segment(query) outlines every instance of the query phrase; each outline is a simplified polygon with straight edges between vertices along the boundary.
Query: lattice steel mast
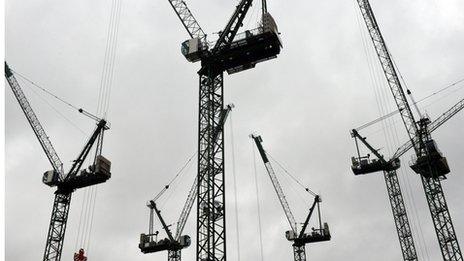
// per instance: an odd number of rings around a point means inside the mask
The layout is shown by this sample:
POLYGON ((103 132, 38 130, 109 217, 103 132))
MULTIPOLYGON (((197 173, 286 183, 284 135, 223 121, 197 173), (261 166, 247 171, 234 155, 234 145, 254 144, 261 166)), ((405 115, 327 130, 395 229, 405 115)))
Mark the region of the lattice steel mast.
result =
POLYGON ((420 174, 438 240, 439 246, 444 260, 449 261, 462 261, 463 259, 449 211, 446 202, 440 180, 445 178, 445 175, 450 172, 445 159, 439 152, 434 142, 431 138, 428 127, 430 120, 423 117, 417 124, 407 100, 388 50, 377 23, 368 0, 357 0, 358 4, 384 72, 386 78, 398 108, 417 157, 416 162, 411 166, 413 170, 420 174), (418 141, 414 142, 414 137, 418 137, 418 141))
MULTIPOLYGON (((141 234, 141 241, 139 247, 144 254, 168 250, 168 261, 181 261, 181 250, 190 246, 190 236, 181 236, 186 223, 198 194, 198 177, 196 177, 193 184, 190 189, 185 203, 177 223, 175 235, 172 235, 167 226, 163 225, 163 229, 168 233, 168 238, 157 241, 158 240, 153 240, 153 236, 157 237, 157 233, 153 233, 153 215, 155 211, 161 221, 162 218, 159 211, 156 208, 155 200, 170 186, 166 186, 160 194, 154 199, 150 201, 147 205, 150 209, 150 215, 149 234, 141 234)), ((221 113, 218 128, 213 131, 213 140, 217 140, 223 131, 225 123, 229 114, 234 106, 233 104, 229 104, 221 113)))
POLYGON ((263 16, 263 22, 262 26, 252 31, 246 31, 243 36, 234 41, 241 26, 244 18, 252 3, 252 0, 241 0, 225 28, 220 34, 218 41, 210 46, 203 31, 183 1, 169 1, 192 39, 185 41, 182 45, 182 52, 187 59, 192 62, 201 61, 201 68, 199 72, 199 86, 198 179, 197 218, 197 261, 219 261, 226 260, 226 235, 224 169, 224 148, 223 133, 219 134, 217 141, 213 138, 214 132, 220 124, 220 114, 224 108, 223 89, 223 74, 225 70, 230 74, 253 68, 257 63, 274 58, 280 53, 281 45, 276 24, 272 17, 266 12, 263 16))

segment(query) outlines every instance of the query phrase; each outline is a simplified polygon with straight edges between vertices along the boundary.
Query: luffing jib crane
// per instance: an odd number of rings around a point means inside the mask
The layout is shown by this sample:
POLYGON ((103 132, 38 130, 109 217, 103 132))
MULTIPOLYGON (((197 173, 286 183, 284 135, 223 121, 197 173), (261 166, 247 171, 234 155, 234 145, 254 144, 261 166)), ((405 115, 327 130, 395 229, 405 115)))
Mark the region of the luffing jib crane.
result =
POLYGON ((214 141, 214 131, 220 123, 220 114, 224 107, 223 100, 223 74, 225 70, 230 74, 253 68, 258 63, 277 57, 281 49, 281 43, 277 26, 271 15, 267 12, 263 12, 262 23, 258 28, 238 34, 238 29, 243 26, 243 21, 253 1, 249 0, 241 0, 231 18, 224 29, 220 32, 219 39, 214 43, 209 43, 205 34, 183 0, 168 0, 192 39, 182 42, 181 51, 188 61, 193 62, 201 61, 201 67, 199 71, 199 115, 198 148, 198 185, 197 208, 197 236, 196 257, 197 261, 226 261, 226 238, 224 178, 224 143, 223 134, 219 135, 218 139, 214 141))
MULTIPOLYGON (((156 207, 155 199, 149 201, 147 205, 150 209, 149 234, 141 234, 139 247, 144 254, 164 251, 168 250, 168 261, 181 261, 181 250, 189 246, 191 241, 188 235, 181 236, 186 223, 198 194, 198 177, 196 177, 189 191, 188 196, 177 222, 176 231, 175 235, 173 236, 165 222, 162 218, 160 212, 156 207), (158 231, 154 232, 154 213, 156 213, 168 237, 160 240, 158 240, 158 231)), ((222 133, 228 116, 234 107, 234 104, 229 104, 221 113, 219 124, 213 133, 213 140, 216 141, 222 133)), ((169 188, 169 185, 166 185, 162 192, 156 197, 159 197, 165 190, 169 188)))
MULTIPOLYGON (((403 89, 393 62, 368 0, 357 0, 359 6, 364 20, 385 76, 407 132, 411 144, 414 149, 416 157, 411 167, 414 171, 420 175, 437 237, 439 246, 444 260, 449 261, 462 261, 463 259, 441 184, 441 182, 450 171, 446 159, 438 149, 436 144, 430 135, 430 121, 426 116, 422 116, 418 109, 420 121, 416 121, 403 89)), ((415 251, 404 252, 403 243, 408 244, 409 249, 414 248, 412 240, 404 242, 400 234, 400 242, 402 246, 404 259, 407 260, 417 260, 417 256, 415 251)), ((408 89, 407 94, 411 94, 408 89)))
POLYGON ((262 145, 262 140, 261 136, 255 135, 250 135, 254 140, 263 161, 266 169, 277 195, 291 228, 291 230, 286 232, 286 239, 293 242, 294 260, 297 261, 306 261, 305 244, 327 241, 331 240, 331 236, 327 222, 323 224, 321 223, 320 206, 321 199, 319 195, 315 195, 314 201, 300 231, 298 230, 297 223, 286 199, 285 195, 273 168, 262 145), (319 228, 315 229, 313 228, 311 233, 306 233, 306 229, 309 223, 311 217, 314 211, 315 207, 317 207, 319 226, 319 228))
MULTIPOLYGON (((389 161, 367 142, 366 138, 361 136, 358 129, 351 130, 351 134, 355 141, 357 152, 357 157, 352 157, 352 169, 355 175, 363 175, 379 171, 383 171, 392 210, 403 255, 404 260, 417 260, 417 255, 414 244, 413 237, 409 223, 407 213, 402 194, 396 171, 400 166, 400 157, 413 147, 411 140, 407 141, 401 146, 397 150, 389 161), (362 157, 359 149, 358 141, 361 141, 378 159, 371 158, 369 154, 362 157)), ((432 122, 429 126, 429 131, 432 132, 442 125, 464 108, 464 99, 462 99, 439 117, 432 122)), ((416 143, 419 137, 414 137, 416 143)))
MULTIPOLYGON (((101 155, 103 143, 103 132, 108 129, 106 120, 100 118, 93 133, 76 159, 74 160, 70 170, 65 174, 62 163, 26 97, 8 64, 5 61, 5 76, 17 100, 35 134, 52 166, 53 170, 45 172, 43 176, 43 183, 51 187, 57 187, 55 195, 45 249, 43 259, 45 261, 60 261, 61 257, 72 193, 77 189, 94 185, 105 182, 111 177, 111 162, 101 155), (95 142, 96 144, 96 151, 93 163, 88 169, 81 170, 83 164, 95 142)), ((89 114, 81 109, 80 111, 89 114)))

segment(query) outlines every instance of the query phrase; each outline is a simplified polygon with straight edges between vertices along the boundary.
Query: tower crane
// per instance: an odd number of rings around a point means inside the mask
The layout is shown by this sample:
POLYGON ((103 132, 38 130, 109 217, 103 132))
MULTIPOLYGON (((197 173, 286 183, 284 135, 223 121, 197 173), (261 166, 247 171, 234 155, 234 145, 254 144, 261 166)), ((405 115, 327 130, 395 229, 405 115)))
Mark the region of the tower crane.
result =
MULTIPOLYGON (((462 261, 463 259, 441 184, 441 180, 444 180, 450 171, 446 159, 439 150, 435 142, 431 137, 430 132, 430 120, 425 116, 419 114, 420 120, 416 121, 403 89, 391 57, 368 0, 357 0, 358 4, 384 73, 405 127, 410 141, 415 152, 416 157, 411 167, 414 171, 420 175, 435 229, 443 259, 447 261, 462 261)), ((411 94, 408 89, 407 94, 411 94)))
MULTIPOLYGON (((355 139, 357 151, 357 158, 352 156, 352 169, 355 175, 360 175, 383 171, 387 186, 387 190, 389 195, 399 238, 405 260, 417 260, 417 255, 414 247, 412 235, 408 220, 400 187, 398 180, 396 171, 400 166, 400 157, 413 147, 411 139, 401 145, 390 159, 386 160, 372 145, 367 142, 366 138, 361 136, 357 129, 352 129, 351 134, 355 139), (359 149, 358 140, 362 142, 378 159, 370 159, 370 156, 361 156, 359 149)), ((432 122, 429 126, 429 131, 433 132, 464 108, 464 99, 461 100, 432 122)), ((413 141, 418 142, 419 137, 414 137, 413 141)))
MULTIPOLYGON (((190 236, 187 235, 181 236, 193 206, 198 194, 198 177, 196 177, 189 191, 188 196, 177 222, 176 231, 175 235, 172 234, 162 217, 160 212, 156 206, 155 199, 150 200, 147 204, 150 210, 149 234, 141 234, 139 247, 144 254, 164 251, 168 250, 168 261, 181 261, 181 250, 191 245, 191 241, 190 236), (157 240, 158 232, 153 232, 153 223, 154 219, 152 214, 156 213, 168 237, 161 240, 157 240)), ((229 104, 221 113, 219 124, 213 133, 213 140, 216 141, 222 133, 228 116, 234 107, 234 104, 229 104)), ((162 192, 169 188, 169 185, 166 185, 162 192)), ((160 193, 157 198, 162 194, 160 193)))
POLYGON ((198 184, 197 207, 197 236, 196 257, 197 261, 226 261, 225 195, 224 184, 224 147, 223 134, 220 134, 217 140, 213 140, 213 133, 219 124, 220 114, 224 107, 223 102, 223 75, 225 70, 230 74, 253 68, 258 63, 277 57, 281 49, 281 43, 277 26, 271 15, 267 11, 263 15, 261 25, 257 28, 237 34, 248 11, 252 4, 253 0, 241 0, 224 29, 220 32, 218 40, 214 43, 207 42, 207 36, 183 0, 168 0, 191 38, 183 42, 181 46, 181 52, 189 62, 201 62, 201 67, 199 71, 199 114, 198 147, 198 184), (218 213, 218 215, 211 215, 211 213, 218 213))
POLYGON ((67 173, 64 172, 63 165, 45 131, 32 108, 13 73, 5 61, 5 76, 18 102, 53 168, 52 170, 45 172, 42 179, 43 183, 51 187, 56 187, 55 195, 43 259, 45 261, 60 261, 61 257, 72 193, 77 189, 95 185, 101 183, 106 182, 111 176, 111 162, 101 155, 102 151, 104 131, 108 129, 106 120, 97 118, 82 109, 78 111, 98 120, 97 126, 67 173), (96 143, 96 151, 93 163, 88 169, 81 170, 83 164, 95 143, 96 143))
POLYGON ((325 241, 329 241, 331 237, 328 224, 326 223, 322 224, 319 204, 322 201, 319 195, 315 195, 314 201, 300 231, 298 229, 297 224, 286 198, 282 188, 262 145, 262 139, 260 135, 251 135, 255 142, 264 164, 285 214, 292 230, 286 232, 286 239, 293 242, 294 261, 306 261, 305 245, 309 243, 313 243, 325 241), (308 224, 316 206, 318 214, 319 228, 312 231, 311 234, 305 233, 308 224))

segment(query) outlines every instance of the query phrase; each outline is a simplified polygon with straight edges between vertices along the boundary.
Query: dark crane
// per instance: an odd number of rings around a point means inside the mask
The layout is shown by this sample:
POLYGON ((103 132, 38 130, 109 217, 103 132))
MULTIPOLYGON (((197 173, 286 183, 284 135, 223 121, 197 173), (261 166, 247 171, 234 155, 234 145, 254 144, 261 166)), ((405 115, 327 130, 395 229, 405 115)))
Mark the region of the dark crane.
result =
MULTIPOLYGON (((164 251, 168 250, 168 261, 181 261, 181 250, 189 246, 191 242, 190 237, 187 235, 181 236, 186 223, 198 194, 198 177, 196 177, 189 191, 188 196, 177 222, 176 232, 174 237, 162 217, 161 212, 157 209, 155 201, 158 198, 170 187, 167 184, 164 189, 158 194, 156 198, 149 201, 147 205, 150 209, 149 234, 141 234, 139 247, 144 254, 164 251), (153 215, 155 211, 168 237, 161 240, 157 240, 158 232, 153 232, 153 222, 154 220, 153 215)), ((234 104, 229 104, 221 113, 221 115, 218 127, 213 133, 213 139, 215 142, 223 131, 224 125, 230 112, 234 108, 234 104)))
MULTIPOLYGON (((352 158, 353 165, 351 167, 355 175, 362 175, 380 171, 383 171, 386 182, 391 205, 395 220, 396 227, 405 260, 417 260, 417 255, 415 251, 411 230, 409 224, 400 186, 398 180, 396 171, 400 166, 400 157, 413 147, 411 139, 401 145, 389 160, 385 159, 372 145, 367 142, 366 138, 361 136, 357 129, 352 129, 351 134, 355 140, 358 156, 352 158), (378 159, 371 159, 370 156, 361 156, 359 149, 358 141, 361 141, 378 159)), ((429 132, 433 132, 464 108, 464 99, 462 99, 439 117, 429 124, 429 132)), ((413 141, 418 142, 419 137, 414 137, 413 141)))
POLYGON ((42 182, 51 187, 57 187, 54 200, 43 260, 46 261, 57 261, 61 260, 61 256, 66 228, 72 193, 77 189, 94 185, 105 182, 111 177, 110 166, 111 168, 111 162, 101 155, 103 142, 103 132, 108 129, 107 122, 103 119, 99 119, 85 111, 81 109, 78 111, 98 121, 97 126, 91 136, 67 173, 63 171, 63 164, 60 159, 28 101, 9 66, 5 61, 5 76, 18 102, 42 147, 53 168, 54 169, 44 173, 42 182), (81 170, 82 166, 88 155, 91 149, 96 142, 96 152, 93 164, 87 169, 81 170))
POLYGON ((224 107, 223 100, 223 74, 225 70, 230 74, 253 68, 258 63, 274 58, 280 53, 281 43, 276 23, 270 14, 265 12, 262 18, 262 23, 258 28, 237 34, 242 24, 246 14, 252 4, 253 0, 241 0, 232 16, 223 30, 219 33, 219 38, 213 45, 208 42, 205 34, 183 0, 168 0, 191 37, 181 45, 181 51, 188 61, 193 62, 201 61, 201 68, 198 72, 199 76, 199 105, 198 158, 198 185, 197 208, 197 242, 196 257, 198 261, 221 261, 226 260, 226 238, 224 176, 224 145, 223 134, 220 134, 217 140, 213 140, 213 133, 219 124, 221 111, 224 107))
MULTIPOLYGON (((449 261, 462 261, 463 259, 449 211, 446 202, 441 182, 450 171, 446 159, 439 151, 435 142, 430 135, 430 120, 426 117, 421 116, 419 111, 420 120, 416 121, 401 84, 390 54, 388 50, 368 0, 357 0, 359 6, 364 20, 383 70, 385 76, 406 129, 408 136, 416 155, 415 162, 410 166, 414 171, 420 175, 437 236, 440 249, 444 260, 449 261)), ((405 260, 416 260, 418 256, 404 256, 405 260)), ((407 94, 410 94, 409 89, 407 94)))
POLYGON ((321 199, 319 195, 315 195, 314 201, 300 231, 299 231, 294 217, 281 186, 263 147, 261 143, 262 141, 261 136, 251 135, 255 142, 264 164, 285 214, 292 230, 286 232, 286 239, 293 242, 294 258, 295 261, 306 261, 305 244, 327 241, 331 239, 329 228, 327 223, 321 224, 320 205, 321 199), (319 229, 313 229, 310 235, 305 232, 311 217, 316 206, 317 206, 318 213, 319 229))

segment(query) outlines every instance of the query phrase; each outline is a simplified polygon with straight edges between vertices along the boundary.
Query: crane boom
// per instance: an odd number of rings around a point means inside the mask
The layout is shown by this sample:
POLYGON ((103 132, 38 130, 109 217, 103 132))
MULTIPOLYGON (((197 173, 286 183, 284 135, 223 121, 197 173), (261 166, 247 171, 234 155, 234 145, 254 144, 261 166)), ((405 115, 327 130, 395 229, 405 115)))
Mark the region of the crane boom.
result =
POLYGON ((27 99, 15 77, 13 73, 5 61, 5 76, 18 102, 34 132, 40 143, 44 151, 54 170, 59 173, 60 178, 63 179, 64 172, 63 169, 63 164, 53 146, 50 140, 41 124, 27 99))
MULTIPOLYGON (((368 0, 357 0, 359 6, 364 20, 375 49, 383 70, 385 76, 399 111, 404 124, 406 127, 409 138, 411 141, 416 135, 418 131, 417 125, 403 89, 391 57, 378 25, 368 0)), ((420 149, 418 144, 413 143, 416 151, 419 151, 420 149)))
POLYGON ((188 196, 181 213, 179 220, 177 224, 176 233, 174 237, 175 241, 179 240, 185 226, 187 220, 192 208, 196 198, 198 190, 197 191, 198 185, 198 178, 196 177, 192 186, 190 189, 188 196))
MULTIPOLYGON (((461 99, 459 102, 454 105, 448 110, 439 117, 429 124, 429 131, 432 132, 434 131, 446 122, 464 108, 464 99, 461 99)), ((409 141, 405 143, 400 147, 397 150, 392 157, 390 161, 396 159, 400 157, 413 147, 413 143, 410 139, 409 141)), ((418 136, 414 137, 414 143, 419 143, 418 136)))
POLYGON ((263 161, 269 176, 270 177, 275 190, 278 196, 278 198, 282 206, 288 221, 294 233, 297 234, 297 230, 296 221, 284 194, 282 188, 274 171, 271 164, 268 159, 264 149, 261 143, 262 141, 261 136, 251 135, 255 142, 263 161))
POLYGON ((191 38, 199 38, 205 40, 206 40, 206 35, 205 33, 187 6, 184 0, 169 0, 169 2, 185 28, 189 34, 191 38))

